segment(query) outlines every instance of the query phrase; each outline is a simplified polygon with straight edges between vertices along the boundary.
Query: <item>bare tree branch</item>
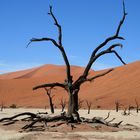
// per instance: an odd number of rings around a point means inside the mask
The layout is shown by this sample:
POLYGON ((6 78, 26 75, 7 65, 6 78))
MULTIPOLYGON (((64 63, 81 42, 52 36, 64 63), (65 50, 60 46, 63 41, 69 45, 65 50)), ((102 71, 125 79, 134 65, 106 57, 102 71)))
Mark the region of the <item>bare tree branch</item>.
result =
POLYGON ((66 99, 63 99, 63 96, 60 101, 60 103, 62 110, 61 111, 63 112, 67 103, 66 99))
POLYGON ((88 108, 88 114, 90 114, 90 110, 91 108, 92 102, 91 102, 87 100, 86 99, 86 103, 88 108))
POLYGON ((112 50, 114 51, 110 51, 115 54, 124 65, 126 65, 126 64, 123 60, 115 50, 112 50))
POLYGON ((110 50, 110 51, 116 47, 118 47, 118 46, 122 48, 123 48, 123 45, 119 43, 115 44, 114 44, 107 49, 110 50))
POLYGON ((109 42, 116 39, 120 39, 124 40, 124 38, 119 36, 120 29, 122 25, 124 22, 125 18, 127 14, 125 11, 125 5, 123 0, 123 16, 119 24, 117 29, 116 34, 110 37, 109 37, 96 48, 92 53, 89 61, 83 74, 84 78, 85 77, 87 76, 90 69, 94 61, 94 57, 96 57, 96 53, 102 48, 109 42))
POLYGON ((53 87, 49 88, 49 89, 45 87, 44 88, 46 92, 49 97, 53 98, 55 95, 52 95, 51 97, 51 92, 52 94, 51 90, 54 89, 53 87))
POLYGON ((123 1, 123 17, 119 24, 116 34, 116 36, 118 36, 120 31, 120 29, 126 17, 127 13, 126 13, 124 0, 123 1))
POLYGON ((49 88, 49 89, 45 87, 46 88, 44 88, 47 94, 49 101, 51 113, 54 113, 54 107, 53 100, 52 100, 55 95, 52 95, 51 97, 51 92, 52 94, 51 89, 52 91, 53 87, 49 88))
POLYGON ((51 15, 54 20, 55 23, 53 23, 57 26, 58 30, 59 36, 58 36, 59 48, 61 52, 65 62, 67 70, 67 78, 68 84, 69 82, 72 83, 72 78, 70 70, 70 65, 66 54, 64 49, 62 45, 62 29, 56 18, 53 13, 52 8, 52 6, 50 6, 50 12, 47 14, 51 15))
POLYGON ((137 99, 135 99, 136 107, 136 111, 138 114, 139 110, 139 103, 138 105, 137 99))
POLYGON ((108 112, 108 114, 106 118, 103 120, 107 120, 109 118, 110 114, 110 112, 108 112))
POLYGON ((104 72, 100 74, 98 74, 90 78, 86 78, 86 79, 83 77, 81 77, 74 83, 73 87, 75 87, 79 85, 79 86, 85 82, 89 82, 88 81, 90 82, 94 80, 107 74, 111 72, 112 70, 113 72, 113 69, 109 69, 109 70, 104 72))
POLYGON ((51 15, 54 20, 55 23, 54 24, 58 27, 59 37, 58 36, 59 45, 62 46, 62 29, 60 25, 59 23, 58 25, 58 22, 52 11, 52 6, 50 6, 50 12, 47 14, 51 15))
POLYGON ((67 79, 67 83, 72 83, 72 78, 70 69, 70 65, 65 51, 62 45, 62 30, 60 24, 58 24, 58 22, 56 18, 53 13, 52 8, 52 6, 50 6, 50 10, 48 14, 51 15, 55 23, 53 23, 57 26, 58 30, 58 44, 57 41, 51 38, 41 38, 37 39, 39 38, 34 38, 30 40, 31 41, 27 44, 27 48, 32 42, 45 41, 50 41, 61 51, 64 61, 66 65, 67 79))
POLYGON ((58 44, 54 39, 50 38, 32 38, 28 44, 27 43, 27 47, 33 42, 47 41, 51 41, 55 46, 59 48, 59 45, 58 44))
POLYGON ((124 0, 123 1, 123 16, 119 24, 117 29, 116 34, 108 38, 96 48, 93 52, 94 56, 96 54, 98 50, 105 46, 108 42, 113 40, 116 39, 120 39, 124 40, 124 38, 119 36, 119 34, 122 24, 123 24, 127 14, 125 9, 125 5, 124 0))
POLYGON ((33 90, 37 90, 36 89, 50 87, 50 88, 57 87, 61 87, 65 89, 65 85, 60 83, 55 82, 57 83, 52 83, 40 85, 34 87, 33 90))
POLYGON ((113 69, 109 69, 109 70, 97 75, 92 77, 93 78, 87 78, 86 81, 90 81, 90 82, 94 80, 107 74, 111 72, 112 70, 113 72, 113 69))
POLYGON ((121 44, 114 44, 112 45, 107 49, 103 51, 102 51, 96 55, 93 59, 93 62, 101 56, 108 53, 114 53, 124 65, 126 64, 115 50, 111 50, 118 46, 122 48, 124 46, 121 44))
MULTIPOLYGON (((109 47, 105 50, 102 51, 95 55, 90 63, 92 63, 96 61, 97 59, 103 55, 110 53, 114 53, 119 59, 123 64, 126 64, 115 50, 111 50, 114 49, 116 47, 121 47, 122 49, 123 45, 119 43, 116 44, 114 44, 109 47)), ((106 74, 106 72, 100 75, 100 74, 92 78, 88 79, 87 80, 88 71, 84 71, 83 75, 80 76, 75 82, 73 86, 74 87, 79 85, 79 86, 86 81, 92 81, 92 79, 95 79, 101 76, 103 76, 108 73, 112 71, 113 70, 109 70, 106 74), (86 74, 85 72, 86 72, 87 72, 86 74)))

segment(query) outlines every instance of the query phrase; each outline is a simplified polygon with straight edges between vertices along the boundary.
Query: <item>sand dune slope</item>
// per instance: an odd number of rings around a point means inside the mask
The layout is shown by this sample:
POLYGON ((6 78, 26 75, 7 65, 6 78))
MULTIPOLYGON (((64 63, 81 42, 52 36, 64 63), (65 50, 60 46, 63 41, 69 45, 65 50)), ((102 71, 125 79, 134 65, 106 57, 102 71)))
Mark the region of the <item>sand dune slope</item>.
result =
MULTIPOLYGON (((99 107, 109 109, 115 107, 114 103, 118 100, 122 105, 127 106, 131 105, 135 106, 135 98, 140 104, 140 61, 138 61, 133 63, 123 66, 115 68, 113 71, 103 77, 99 78, 92 82, 83 84, 80 91, 79 96, 81 100, 88 100, 92 103, 92 107, 95 108, 99 107)), ((44 65, 39 67, 27 70, 19 71, 0 75, 0 104, 2 103, 6 106, 10 106, 11 104, 15 104, 22 107, 43 107, 48 106, 48 99, 43 88, 32 92, 32 88, 36 85, 53 82, 63 82, 66 76, 65 71, 65 66, 48 65, 44 65)), ((55 96, 54 98, 54 103, 56 107, 60 107, 60 100, 62 97, 67 99, 67 93, 63 89, 59 88, 52 91, 55 96)), ((84 68, 76 66, 72 66, 72 72, 74 80, 83 72, 84 68)), ((96 72, 92 70, 90 72, 90 76, 95 75, 104 71, 100 71, 96 72)), ((87 106, 83 102, 83 107, 87 106)))

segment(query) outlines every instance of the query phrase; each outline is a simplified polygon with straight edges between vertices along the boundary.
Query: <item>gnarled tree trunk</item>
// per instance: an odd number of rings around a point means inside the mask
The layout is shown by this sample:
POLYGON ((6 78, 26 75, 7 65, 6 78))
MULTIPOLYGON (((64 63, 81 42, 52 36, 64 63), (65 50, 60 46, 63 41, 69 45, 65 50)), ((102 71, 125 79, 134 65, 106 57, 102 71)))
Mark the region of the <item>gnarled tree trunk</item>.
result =
POLYGON ((78 110, 78 94, 79 90, 75 90, 73 91, 68 93, 69 95, 68 108, 68 113, 67 111, 68 116, 74 116, 72 115, 77 114, 78 110))

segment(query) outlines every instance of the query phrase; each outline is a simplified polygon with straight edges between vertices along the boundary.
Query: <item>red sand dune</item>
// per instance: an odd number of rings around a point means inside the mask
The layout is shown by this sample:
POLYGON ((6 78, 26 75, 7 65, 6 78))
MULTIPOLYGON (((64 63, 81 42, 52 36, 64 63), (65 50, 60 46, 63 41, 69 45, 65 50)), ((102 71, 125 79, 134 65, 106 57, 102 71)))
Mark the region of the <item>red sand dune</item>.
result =
MULTIPOLYGON (((115 101, 118 101, 126 107, 130 105, 135 106, 135 100, 136 98, 140 105, 140 61, 138 61, 133 63, 118 67, 108 74, 102 77, 101 77, 90 83, 86 83, 82 85, 79 95, 80 100, 87 100, 92 102, 92 108, 96 108, 100 106, 102 108, 111 109, 115 108, 115 101)), ((5 106, 9 106, 15 104, 20 107, 44 107, 49 105, 47 96, 44 89, 39 89, 35 91, 32 90, 33 87, 40 84, 54 82, 63 82, 66 76, 65 71, 65 66, 48 65, 44 65, 39 67, 27 70, 19 71, 0 75, 0 105, 2 102, 5 106)), ((63 96, 63 99, 67 99, 67 95, 66 91, 60 88, 58 88, 54 90, 53 89, 52 94, 54 94, 54 103, 56 107, 60 108, 60 100, 63 96)), ((84 67, 72 66, 72 72, 75 80, 83 71, 84 67)), ((91 70, 89 75, 95 75, 98 73, 103 72, 101 71, 95 72, 91 70)), ((86 107, 85 101, 82 107, 86 107)))

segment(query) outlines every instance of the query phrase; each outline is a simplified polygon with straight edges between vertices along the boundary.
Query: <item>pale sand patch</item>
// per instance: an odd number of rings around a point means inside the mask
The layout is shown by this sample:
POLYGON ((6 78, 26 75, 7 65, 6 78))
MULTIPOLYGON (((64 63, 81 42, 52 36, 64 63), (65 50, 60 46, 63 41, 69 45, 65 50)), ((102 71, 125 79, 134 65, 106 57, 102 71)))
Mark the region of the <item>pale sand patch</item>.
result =
MULTIPOLYGON (((79 112, 81 116, 85 117, 90 118, 97 116, 104 117, 104 119, 107 115, 109 111, 110 113, 110 117, 107 119, 110 120, 113 118, 117 118, 112 122, 118 122, 122 120, 123 120, 123 125, 130 124, 133 126, 127 125, 128 130, 131 129, 131 131, 125 131, 127 130, 115 132, 67 132, 63 133, 57 132, 27 132, 29 133, 23 132, 24 133, 17 132, 20 130, 10 130, 11 128, 10 126, 8 130, 8 125, 5 131, 1 127, 0 130, 0 140, 47 140, 61 140, 59 139, 66 140, 140 140, 140 129, 137 128, 140 128, 140 113, 137 114, 135 111, 130 112, 132 113, 132 114, 128 116, 123 116, 122 113, 124 111, 119 111, 118 113, 113 110, 91 110, 91 114, 87 114, 87 110, 80 110, 79 112), (138 129, 133 129, 136 128, 138 129)), ((2 112, 0 112, 0 118, 7 117, 9 117, 16 114, 24 112, 31 112, 35 113, 40 112, 46 112, 46 111, 50 113, 50 111, 49 110, 39 109, 26 109, 20 108, 22 109, 4 109, 4 111, 2 112)), ((54 110, 57 112, 54 114, 60 114, 60 111, 62 110, 54 110)))
POLYGON ((0 140, 18 140, 23 137, 27 135, 29 134, 23 133, 18 133, 17 131, 11 130, 4 130, 0 128, 0 140))
POLYGON ((128 131, 120 131, 116 132, 76 132, 75 134, 75 132, 71 135, 76 134, 77 134, 81 136, 81 137, 83 136, 87 138, 89 140, 95 139, 102 140, 123 140, 121 139, 126 140, 124 139, 129 140, 140 140, 140 132, 128 131))
POLYGON ((80 132, 66 133, 52 132, 40 132, 34 133, 36 132, 24 133, 18 133, 15 131, 5 131, 0 129, 0 136, 1 136, 0 140, 47 140, 61 140, 59 139, 68 140, 138 140, 140 139, 140 135, 139 132, 131 132, 127 131, 115 132, 80 132))

